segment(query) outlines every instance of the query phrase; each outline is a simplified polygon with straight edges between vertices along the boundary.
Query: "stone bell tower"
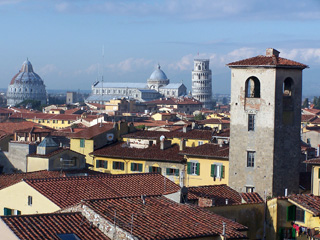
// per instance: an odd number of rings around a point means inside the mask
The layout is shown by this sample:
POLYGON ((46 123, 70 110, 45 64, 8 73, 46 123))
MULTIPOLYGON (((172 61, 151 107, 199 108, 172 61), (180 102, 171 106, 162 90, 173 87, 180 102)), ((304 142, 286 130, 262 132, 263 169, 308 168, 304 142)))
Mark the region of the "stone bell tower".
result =
POLYGON ((227 64, 231 70, 231 111, 229 169, 229 185, 238 191, 247 192, 256 191, 262 196, 275 196, 284 195, 285 189, 290 193, 297 193, 299 188, 300 139, 301 107, 302 83, 302 70, 308 66, 291 60, 279 57, 279 52, 271 48, 266 50, 266 56, 259 56, 227 64))

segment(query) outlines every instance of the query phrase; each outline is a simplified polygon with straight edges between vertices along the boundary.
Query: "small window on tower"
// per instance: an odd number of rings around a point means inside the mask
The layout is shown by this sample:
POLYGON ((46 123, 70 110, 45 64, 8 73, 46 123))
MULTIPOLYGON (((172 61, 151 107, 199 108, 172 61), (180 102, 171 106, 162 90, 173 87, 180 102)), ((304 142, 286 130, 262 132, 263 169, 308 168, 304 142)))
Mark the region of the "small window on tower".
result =
POLYGON ((254 131, 255 129, 255 115, 253 114, 249 114, 248 117, 248 131, 254 131))
POLYGON ((254 167, 255 156, 255 152, 253 151, 248 151, 247 154, 247 167, 254 167))
POLYGON ((246 80, 245 89, 246 98, 260 98, 260 82, 258 78, 254 77, 251 77, 246 80))

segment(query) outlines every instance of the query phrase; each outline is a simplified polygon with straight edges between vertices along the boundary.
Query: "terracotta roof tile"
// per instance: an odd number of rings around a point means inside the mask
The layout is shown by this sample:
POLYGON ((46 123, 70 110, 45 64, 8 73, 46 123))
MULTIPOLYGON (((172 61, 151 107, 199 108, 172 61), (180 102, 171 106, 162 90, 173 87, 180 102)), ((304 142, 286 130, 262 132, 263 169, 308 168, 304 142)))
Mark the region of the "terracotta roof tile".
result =
POLYGON ((316 165, 320 165, 320 157, 316 158, 315 158, 303 161, 303 163, 312 164, 316 165))
POLYGON ((179 155, 179 145, 175 144, 168 148, 163 150, 160 149, 160 145, 154 145, 150 147, 146 148, 130 148, 125 142, 119 142, 114 144, 104 147, 95 151, 91 154, 95 156, 100 156, 109 157, 122 158, 148 160, 152 161, 156 160, 168 162, 176 162, 180 163, 185 162, 183 155, 179 155))
POLYGON ((312 124, 320 124, 320 118, 317 117, 313 119, 309 122, 312 124))
POLYGON ((260 195, 256 192, 252 192, 250 193, 241 193, 241 195, 243 199, 246 203, 262 203, 264 202, 260 195))
POLYGON ((26 121, 24 122, 6 122, 0 123, 0 130, 4 131, 9 134, 13 134, 15 131, 19 130, 33 127, 39 125, 39 124, 31 122, 26 121))
POLYGON ((54 171, 40 170, 42 171, 38 171, 26 173, 22 173, 4 174, 0 174, 0 189, 2 189, 12 185, 19 182, 23 179, 45 179, 50 178, 65 177, 71 175, 77 174, 84 175, 82 174, 95 175, 101 175, 102 173, 90 170, 80 170, 60 171, 54 171))
POLYGON ((194 105, 201 105, 203 104, 199 101, 193 98, 190 98, 186 97, 184 98, 167 98, 159 99, 151 101, 145 102, 144 103, 148 105, 149 104, 169 105, 185 105, 189 104, 194 105))
POLYGON ((227 64, 227 66, 231 67, 242 66, 265 66, 284 67, 292 67, 299 68, 303 69, 308 67, 308 66, 301 63, 290 60, 284 58, 273 56, 265 56, 262 55, 254 57, 238 61, 227 64))
POLYGON ((113 222, 114 213, 116 210, 118 223, 121 224, 123 230, 130 232, 138 239, 180 239, 201 237, 218 236, 222 234, 222 223, 226 222, 226 233, 227 239, 242 239, 246 236, 239 231, 246 231, 247 227, 199 207, 187 204, 179 204, 162 196, 152 197, 147 196, 145 199, 145 204, 143 204, 141 197, 92 200, 88 200, 83 203, 109 221, 113 222))
POLYGON ((205 144, 195 147, 187 148, 179 154, 183 154, 189 156, 211 157, 215 157, 220 158, 229 159, 229 145, 222 145, 210 143, 206 144, 205 144))
POLYGON ((71 150, 68 148, 58 148, 58 149, 49 153, 44 155, 42 154, 33 153, 26 156, 30 157, 47 158, 51 157, 60 153, 68 151, 69 152, 71 152, 85 156, 85 155, 82 154, 78 152, 71 150))
POLYGON ((155 195, 161 195, 167 193, 171 193, 179 191, 180 187, 170 180, 160 174, 146 173, 140 174, 130 174, 108 175, 85 176, 81 177, 56 178, 46 179, 35 179, 25 180, 25 182, 49 199, 54 203, 60 207, 63 208, 74 205, 85 199, 108 198, 128 196, 155 195))
POLYGON ((9 216, 2 216, 1 218, 4 222, 13 232, 19 239, 40 239, 55 240, 60 239, 56 234, 68 234, 72 233, 76 235, 79 239, 84 240, 90 240, 94 239, 105 240, 110 239, 99 230, 99 229, 95 227, 93 228, 88 220, 79 213, 55 213, 53 214, 39 214, 31 215, 9 216))
POLYGON ((38 113, 14 113, 8 118, 13 119, 35 119, 54 120, 66 120, 75 121, 81 118, 79 115, 73 114, 56 114, 38 113))
POLYGON ((312 212, 314 215, 319 216, 320 216, 320 198, 319 196, 315 196, 312 194, 299 194, 295 195, 290 195, 288 198, 289 202, 291 200, 292 202, 296 203, 301 206, 312 212))
POLYGON ((217 206, 222 206, 226 205, 226 199, 228 199, 228 205, 239 204, 241 204, 241 197, 239 193, 225 184, 220 184, 222 185, 213 185, 194 187, 189 187, 188 190, 188 199, 195 200, 196 200, 200 197, 202 197, 214 199, 214 205, 217 206), (191 193, 190 197, 189 193, 191 193))
POLYGON ((304 108, 303 111, 308 112, 314 115, 319 115, 320 114, 320 110, 318 109, 314 109, 304 108))
POLYGON ((80 138, 91 139, 94 137, 111 130, 112 128, 113 130, 113 123, 104 123, 102 124, 97 124, 91 127, 87 128, 83 130, 73 134, 72 137, 73 138, 80 138))
POLYGON ((301 117, 301 122, 309 122, 315 119, 317 117, 315 115, 307 114, 302 114, 301 117))

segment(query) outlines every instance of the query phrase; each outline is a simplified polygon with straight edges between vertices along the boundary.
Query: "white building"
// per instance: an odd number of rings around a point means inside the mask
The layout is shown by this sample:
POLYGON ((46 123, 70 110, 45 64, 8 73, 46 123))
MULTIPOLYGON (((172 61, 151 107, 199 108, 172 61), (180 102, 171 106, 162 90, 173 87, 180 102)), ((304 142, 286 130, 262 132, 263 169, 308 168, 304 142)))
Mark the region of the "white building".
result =
POLYGON ((125 82, 127 83, 111 82, 95 82, 92 86, 92 92, 90 96, 86 99, 86 102, 91 103, 98 103, 103 104, 111 99, 116 98, 120 98, 125 97, 130 99, 134 99, 142 102, 149 101, 163 97, 177 97, 181 96, 186 95, 187 89, 183 83, 175 83, 171 84, 165 73, 160 69, 160 65, 158 65, 157 69, 153 72, 147 81, 147 83, 133 83, 125 82))
POLYGON ((46 91, 44 83, 40 76, 34 72, 31 64, 27 59, 23 64, 21 69, 12 79, 8 87, 7 94, 7 105, 13 106, 18 104, 26 100, 36 100, 41 101, 41 105, 46 103, 46 91))
POLYGON ((212 107, 212 76, 211 71, 209 68, 209 59, 194 59, 194 68, 192 72, 192 97, 198 100, 203 103, 203 107, 206 108, 211 109, 212 107))

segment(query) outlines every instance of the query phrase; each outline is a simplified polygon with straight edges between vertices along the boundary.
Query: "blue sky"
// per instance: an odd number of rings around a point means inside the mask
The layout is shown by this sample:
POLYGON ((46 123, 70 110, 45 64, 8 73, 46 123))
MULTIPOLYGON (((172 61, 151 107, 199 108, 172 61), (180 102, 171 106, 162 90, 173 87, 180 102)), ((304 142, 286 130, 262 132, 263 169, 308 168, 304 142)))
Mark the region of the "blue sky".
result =
POLYGON ((132 82, 145 82, 159 62, 171 82, 183 81, 190 91, 193 58, 209 58, 213 76, 213 93, 230 93, 230 70, 224 65, 233 61, 264 54, 266 48, 273 47, 280 51, 280 56, 301 62, 311 67, 304 71, 304 95, 320 95, 320 0, 271 0, 267 1, 253 0, 166 0, 159 1, 141 0, 133 1, 71 0, 67 1, 51 0, 0 0, 0 41, 1 45, 0 88, 6 88, 12 78, 19 70, 24 60, 28 57, 37 73, 42 77, 48 89, 90 89, 93 82, 103 74, 105 81, 132 82), (102 46, 104 46, 104 60, 102 56, 102 46))

